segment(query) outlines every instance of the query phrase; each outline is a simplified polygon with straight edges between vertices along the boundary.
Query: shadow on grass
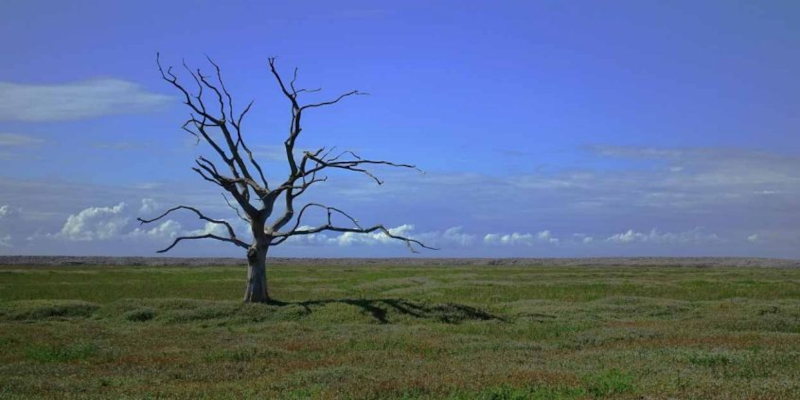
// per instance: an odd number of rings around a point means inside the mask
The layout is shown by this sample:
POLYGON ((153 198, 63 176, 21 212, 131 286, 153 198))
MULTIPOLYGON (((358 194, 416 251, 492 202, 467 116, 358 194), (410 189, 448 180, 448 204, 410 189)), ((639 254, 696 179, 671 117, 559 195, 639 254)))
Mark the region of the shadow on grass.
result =
POLYGON ((314 307, 332 304, 343 304, 361 308, 365 314, 371 315, 376 321, 382 324, 390 324, 389 314, 393 312, 416 318, 437 320, 444 323, 455 324, 471 320, 486 321, 490 320, 505 321, 502 317, 492 314, 480 309, 462 304, 450 303, 431 304, 401 299, 338 299, 316 300, 297 302, 286 302, 274 300, 267 304, 279 306, 297 305, 303 307, 306 313, 310 314, 314 312, 314 307))
POLYGON ((293 302, 274 301, 264 304, 250 304, 234 301, 219 301, 175 298, 157 299, 121 299, 104 305, 72 300, 20 301, 0 303, 0 321, 19 321, 72 320, 77 319, 118 320, 141 323, 152 321, 167 323, 183 323, 216 321, 220 324, 299 320, 305 317, 312 317, 316 320, 331 322, 373 322, 383 324, 408 322, 412 320, 426 320, 449 324, 457 324, 470 321, 507 321, 501 317, 478 308, 456 303, 432 303, 395 298, 377 299, 351 298, 301 301, 293 302))

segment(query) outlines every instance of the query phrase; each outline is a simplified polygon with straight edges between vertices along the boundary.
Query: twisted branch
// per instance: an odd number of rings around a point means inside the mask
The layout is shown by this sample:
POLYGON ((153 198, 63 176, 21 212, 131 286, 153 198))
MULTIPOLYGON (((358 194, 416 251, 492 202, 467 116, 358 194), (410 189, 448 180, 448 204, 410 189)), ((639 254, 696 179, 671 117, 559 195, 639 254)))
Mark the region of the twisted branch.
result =
POLYGON ((166 248, 157 251, 157 253, 163 253, 167 252, 177 245, 180 241, 185 240, 208 239, 213 239, 221 241, 226 242, 232 243, 240 247, 247 249, 250 246, 242 242, 228 238, 221 237, 213 234, 204 234, 206 235, 188 236, 181 236, 176 238, 171 245, 166 248))

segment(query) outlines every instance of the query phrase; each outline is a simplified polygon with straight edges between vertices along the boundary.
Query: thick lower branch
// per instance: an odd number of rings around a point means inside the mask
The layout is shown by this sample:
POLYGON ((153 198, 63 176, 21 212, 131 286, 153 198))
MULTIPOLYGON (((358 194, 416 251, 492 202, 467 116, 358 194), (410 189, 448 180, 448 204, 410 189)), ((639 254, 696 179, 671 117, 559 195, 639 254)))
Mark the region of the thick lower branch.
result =
POLYGON ((329 231, 345 233, 361 233, 365 234, 379 231, 390 238, 405 242, 410 251, 415 253, 419 252, 412 246, 415 244, 423 248, 434 250, 439 250, 426 245, 418 240, 398 235, 393 234, 386 228, 382 225, 376 225, 369 228, 352 228, 338 227, 328 224, 307 230, 296 230, 286 233, 273 234, 273 238, 278 238, 270 244, 275 245, 282 243, 290 237, 301 235, 306 235, 329 231))
POLYGON ((159 253, 164 253, 170 250, 174 247, 180 242, 184 240, 211 239, 226 242, 232 243, 240 247, 247 248, 250 246, 248 244, 240 240, 233 238, 226 238, 222 237, 212 234, 204 234, 206 235, 189 236, 185 236, 177 237, 170 246, 164 249, 157 251, 159 253))
POLYGON ((212 234, 208 234, 191 236, 183 236, 176 238, 170 246, 164 249, 158 251, 158 253, 163 253, 168 251, 178 244, 181 240, 211 239, 233 243, 238 246, 246 248, 250 246, 250 245, 238 239, 233 228, 227 221, 210 218, 197 209, 193 207, 183 205, 179 205, 170 209, 153 219, 136 218, 142 224, 151 223, 159 220, 165 217, 175 211, 183 209, 194 212, 200 219, 213 223, 223 225, 227 230, 229 237, 227 238, 212 234))

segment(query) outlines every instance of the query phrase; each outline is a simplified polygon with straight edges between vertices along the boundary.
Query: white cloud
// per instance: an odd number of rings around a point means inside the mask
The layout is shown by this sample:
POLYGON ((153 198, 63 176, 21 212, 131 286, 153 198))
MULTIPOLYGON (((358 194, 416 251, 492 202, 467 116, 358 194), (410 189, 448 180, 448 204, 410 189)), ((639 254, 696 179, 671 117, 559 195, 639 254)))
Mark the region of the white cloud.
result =
MULTIPOLYGON (((378 231, 370 233, 361 233, 347 232, 339 234, 335 232, 324 232, 313 234, 292 236, 287 240, 285 244, 305 246, 333 246, 346 247, 360 245, 366 245, 370 246, 387 244, 392 245, 404 244, 404 242, 387 236, 382 232, 378 231)), ((392 234, 420 241, 431 247, 465 247, 474 243, 476 235, 463 232, 463 228, 459 226, 447 229, 443 232, 436 231, 414 234, 414 225, 406 224, 387 229, 392 234)), ((299 226, 297 230, 304 230, 313 229, 313 226, 299 226)))
POLYGON ((181 224, 175 221, 170 219, 151 229, 146 229, 136 228, 127 235, 134 238, 163 239, 173 239, 178 236, 181 230, 181 224))
POLYGON ((112 207, 93 207, 85 209, 77 214, 70 215, 59 233, 53 236, 63 239, 77 241, 107 240, 112 238, 119 234, 123 228, 127 225, 130 218, 123 214, 127 206, 126 203, 122 202, 112 207))
POLYGON ((691 230, 677 233, 671 233, 669 232, 661 233, 655 228, 647 233, 637 232, 631 229, 625 232, 615 234, 607 238, 606 241, 616 243, 632 243, 637 242, 644 243, 667 244, 679 244, 702 243, 717 242, 721 239, 714 233, 704 233, 699 227, 691 230))
POLYGON ((145 215, 151 214, 155 212, 160 209, 161 205, 153 199, 149 198, 143 198, 141 201, 141 205, 139 209, 139 213, 145 215))
POLYGON ((0 146, 32 146, 42 144, 44 140, 27 135, 18 134, 10 133, 0 133, 0 146))
POLYGON ((546 231, 539 232, 537 235, 537 239, 551 243, 558 243, 559 239, 552 236, 551 232, 548 230, 544 230, 546 231))
MULTIPOLYGON (((287 239, 285 243, 292 245, 300 245, 313 246, 324 245, 328 243, 329 237, 324 233, 316 233, 312 234, 302 235, 293 236, 287 239)), ((310 230, 314 228, 314 227, 306 225, 301 225, 296 229, 302 231, 306 230, 310 230)))
POLYGON ((460 247, 466 247, 471 245, 475 242, 477 235, 464 232, 463 227, 459 226, 455 226, 442 231, 434 231, 416 234, 412 234, 408 237, 420 241, 426 245, 431 247, 443 249, 450 249, 460 247))
MULTIPOLYGON (((383 232, 377 231, 375 232, 366 234, 360 233, 346 232, 336 237, 328 239, 328 243, 333 243, 340 246, 363 245, 370 245, 394 243, 403 243, 385 235, 383 232)), ((415 225, 405 224, 394 228, 389 228, 387 229, 391 234, 401 236, 410 237, 415 225)))
POLYGON ((457 226, 445 230, 441 237, 444 244, 452 244, 462 246, 468 246, 472 244, 476 239, 476 235, 464 233, 462 226, 457 226))
POLYGON ((626 243, 635 241, 638 239, 642 241, 646 241, 647 235, 640 233, 636 233, 632 230, 628 230, 627 232, 623 233, 615 234, 608 238, 607 241, 626 243))
MULTIPOLYGON (((34 233, 29 239, 48 238, 82 242, 99 241, 111 241, 120 242, 145 239, 156 241, 165 241, 173 239, 179 236, 197 236, 211 234, 227 238, 229 234, 226 225, 207 222, 198 229, 182 229, 181 218, 193 219, 186 215, 178 216, 178 220, 172 219, 163 220, 150 224, 138 226, 132 228, 129 223, 137 213, 148 212, 159 206, 153 199, 143 198, 139 208, 131 209, 126 203, 122 202, 112 207, 90 207, 68 217, 59 232, 52 234, 42 234, 34 233)), ((244 233, 236 236, 246 241, 251 238, 248 227, 241 221, 228 221, 237 232, 244 233)))
POLYGON ((585 244, 589 244, 593 242, 594 238, 584 233, 575 233, 571 236, 573 236, 573 241, 579 241, 585 244))
POLYGON ((206 222, 203 228, 186 232, 185 234, 189 236, 198 236, 203 235, 212 234, 223 237, 228 237, 229 235, 227 228, 223 224, 219 224, 211 222, 206 222))
POLYGON ((8 205, 0 206, 0 247, 12 247, 11 241, 13 237, 7 231, 13 231, 13 228, 18 224, 22 210, 21 208, 15 208, 8 205))
POLYGON ((505 245, 521 243, 530 245, 533 240, 533 236, 529 233, 525 234, 515 233, 505 235, 499 234, 494 233, 485 235, 484 242, 488 244, 501 244, 505 245))
POLYGON ((747 239, 749 242, 756 243, 760 241, 759 236, 758 234, 753 234, 749 236, 748 235, 747 239))
POLYGON ((553 237, 552 233, 547 229, 536 234, 526 233, 519 233, 515 232, 510 234, 491 233, 484 236, 484 243, 491 245, 501 245, 508 246, 521 245, 532 246, 538 242, 543 243, 557 244, 561 241, 557 238, 553 237))
POLYGON ((20 208, 14 208, 8 205, 2 205, 4 206, 0 206, 0 220, 5 219, 9 219, 13 217, 15 217, 21 214, 22 209, 20 208))
POLYGON ((119 79, 102 78, 61 84, 24 84, 0 82, 0 121, 29 121, 33 122, 75 120, 111 115, 144 112, 150 111, 166 104, 172 99, 168 96, 147 92, 137 84, 119 79))

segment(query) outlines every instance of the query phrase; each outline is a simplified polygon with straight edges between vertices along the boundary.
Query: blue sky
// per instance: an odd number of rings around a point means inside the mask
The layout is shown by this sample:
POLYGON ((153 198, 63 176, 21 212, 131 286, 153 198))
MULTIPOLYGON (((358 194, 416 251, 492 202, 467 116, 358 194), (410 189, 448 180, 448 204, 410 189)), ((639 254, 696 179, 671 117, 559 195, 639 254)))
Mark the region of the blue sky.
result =
MULTIPOLYGON (((371 93, 308 115, 299 149, 335 145, 377 158, 418 164, 426 173, 377 169, 386 184, 379 186, 359 175, 335 174, 308 197, 352 211, 364 223, 381 223, 443 249, 420 256, 474 257, 524 256, 713 255, 800 257, 800 51, 800 3, 716 1, 504 2, 374 2, 94 2, 7 1, 0 3, 0 53, 5 61, 0 64, 0 254, 69 254, 148 255, 168 244, 175 235, 207 229, 190 215, 179 215, 163 225, 139 227, 134 218, 151 216, 176 204, 194 204, 221 218, 236 220, 218 192, 190 171, 194 158, 209 151, 178 128, 188 115, 178 95, 157 73, 154 54, 160 51, 164 64, 180 66, 181 60, 210 73, 205 54, 217 60, 237 104, 257 100, 245 123, 245 134, 276 180, 287 174, 276 152, 285 137, 290 112, 267 68, 267 57, 278 56, 278 65, 286 75, 298 66, 301 85, 325 89, 308 100, 324 100, 354 88, 371 93)), ((329 234, 288 242, 270 254, 291 256, 408 256, 407 249, 378 235, 354 237, 329 234)), ((239 255, 239 248, 198 242, 178 245, 172 255, 239 255)))

